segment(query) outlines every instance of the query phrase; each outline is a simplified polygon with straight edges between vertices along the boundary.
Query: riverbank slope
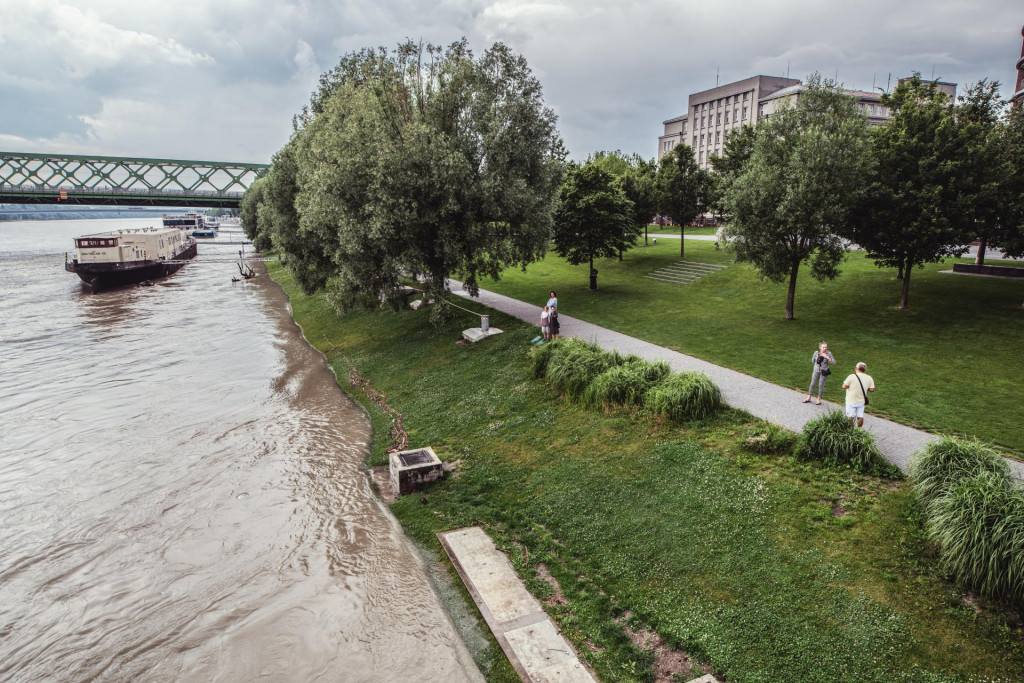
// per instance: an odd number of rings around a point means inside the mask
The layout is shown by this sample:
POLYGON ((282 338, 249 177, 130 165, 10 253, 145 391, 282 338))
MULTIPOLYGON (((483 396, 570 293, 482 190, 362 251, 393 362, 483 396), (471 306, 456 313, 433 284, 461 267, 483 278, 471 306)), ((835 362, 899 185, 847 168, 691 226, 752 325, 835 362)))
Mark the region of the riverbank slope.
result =
MULTIPOLYGON (((507 332, 466 349, 455 345, 461 329, 477 324, 468 314, 439 329, 430 325, 427 311, 336 314, 324 295, 304 296, 280 264, 267 265, 291 297, 293 314, 311 343, 325 353, 344 386, 351 363, 403 416, 411 446, 431 445, 442 459, 456 464, 458 474, 423 494, 401 498, 391 508, 412 538, 440 558, 437 531, 482 524, 602 680, 653 680, 657 672, 695 677, 704 667, 731 680, 951 680, 978 675, 1011 680, 1024 676, 1020 629, 1013 616, 971 598, 943 579, 923 538, 914 503, 905 485, 798 462, 789 455, 756 455, 740 447, 745 434, 761 424, 742 412, 728 409, 711 420, 683 425, 661 424, 641 414, 592 411, 564 401, 529 376, 526 353, 537 329, 492 311, 491 324, 507 332)), ((357 388, 344 387, 369 410, 376 429, 371 464, 385 463, 390 421, 357 388)), ((477 661, 490 680, 517 680, 494 645, 477 651, 477 661)))

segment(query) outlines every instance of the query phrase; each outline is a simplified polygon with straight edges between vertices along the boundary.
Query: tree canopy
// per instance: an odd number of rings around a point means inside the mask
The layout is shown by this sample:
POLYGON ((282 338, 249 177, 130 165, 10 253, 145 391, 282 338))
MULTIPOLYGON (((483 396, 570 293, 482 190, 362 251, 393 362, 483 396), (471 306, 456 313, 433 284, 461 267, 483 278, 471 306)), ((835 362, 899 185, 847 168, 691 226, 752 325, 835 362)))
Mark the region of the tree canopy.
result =
POLYGON ((916 73, 912 78, 902 81, 892 92, 882 95, 882 103, 892 111, 891 121, 873 131, 873 155, 877 164, 871 175, 872 181, 850 235, 880 267, 895 267, 903 273, 903 283, 899 307, 907 308, 912 268, 963 252, 964 224, 967 220, 961 195, 964 189, 962 174, 967 168, 965 137, 959 134, 951 100, 934 83, 922 81, 916 73))
POLYGON ((685 256, 685 226, 710 207, 712 180, 711 174, 707 170, 700 168, 690 147, 684 143, 680 143, 662 157, 658 171, 657 180, 658 204, 660 211, 675 220, 680 225, 680 255, 685 256))
POLYGON ((557 213, 553 238, 556 253, 573 266, 588 262, 593 275, 593 259, 614 257, 619 251, 632 245, 639 236, 639 229, 633 218, 633 206, 617 185, 613 176, 591 160, 581 166, 570 166, 560 192, 560 203, 557 213))
POLYGON ((813 74, 797 97, 796 105, 782 108, 757 126, 750 156, 729 186, 725 202, 732 219, 728 231, 738 260, 751 262, 761 276, 775 282, 788 281, 785 319, 793 319, 797 277, 801 264, 809 262, 813 276, 819 280, 836 278, 846 249, 839 235, 848 228, 854 203, 863 195, 871 165, 868 125, 865 115, 858 110, 856 99, 842 92, 837 84, 813 74))
POLYGON ((381 298, 391 298, 405 279, 416 278, 437 302, 435 317, 444 316, 448 277, 460 276, 469 292, 477 293, 479 277, 498 277, 508 266, 523 266, 543 256, 551 234, 565 151, 557 132, 555 114, 545 106, 540 85, 523 58, 498 42, 477 58, 463 40, 444 47, 407 42, 394 50, 364 50, 344 56, 335 68, 323 75, 309 105, 296 117, 294 138, 276 157, 266 188, 264 220, 272 223, 287 260, 306 292, 327 286, 339 307, 374 306, 381 298))

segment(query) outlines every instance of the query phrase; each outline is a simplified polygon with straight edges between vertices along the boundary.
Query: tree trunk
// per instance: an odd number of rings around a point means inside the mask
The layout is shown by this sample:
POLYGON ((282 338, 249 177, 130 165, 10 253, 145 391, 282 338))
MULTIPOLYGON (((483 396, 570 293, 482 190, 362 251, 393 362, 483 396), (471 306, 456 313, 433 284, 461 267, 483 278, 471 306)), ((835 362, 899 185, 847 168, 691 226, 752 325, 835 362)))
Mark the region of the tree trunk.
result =
POLYGON ((648 246, 648 225, 645 221, 644 227, 645 245, 646 246, 648 246))
POLYGON ((786 321, 794 319, 794 304, 797 278, 799 266, 799 261, 792 265, 789 283, 785 316, 786 321))
POLYGON ((618 251, 618 260, 621 261, 623 260, 623 249, 620 247, 618 251))
POLYGON ((593 258, 591 254, 589 264, 589 270, 588 275, 590 279, 590 290, 596 290, 597 288, 596 276, 594 275, 593 258))
POLYGON ((897 265, 897 270, 896 279, 902 280, 904 276, 904 261, 901 260, 898 266, 897 265))
POLYGON ((681 258, 685 257, 685 226, 680 221, 680 241, 681 247, 680 254, 681 258))
POLYGON ((978 252, 976 258, 975 264, 980 266, 984 264, 987 246, 987 239, 982 239, 978 248, 978 252))
POLYGON ((905 268, 901 298, 899 309, 902 310, 906 310, 909 308, 908 303, 908 295, 912 269, 908 264, 905 268))

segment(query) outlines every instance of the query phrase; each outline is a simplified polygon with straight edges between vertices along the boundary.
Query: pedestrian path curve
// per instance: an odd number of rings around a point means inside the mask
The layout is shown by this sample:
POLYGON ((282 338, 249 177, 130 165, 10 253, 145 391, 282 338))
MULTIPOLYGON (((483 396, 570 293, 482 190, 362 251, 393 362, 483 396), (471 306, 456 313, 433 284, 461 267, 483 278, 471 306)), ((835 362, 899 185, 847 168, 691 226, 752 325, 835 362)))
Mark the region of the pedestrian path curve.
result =
MULTIPOLYGON (((612 330, 560 313, 559 318, 562 336, 575 336, 595 343, 606 350, 615 350, 623 354, 634 354, 650 361, 665 360, 674 371, 698 371, 707 374, 720 388, 726 403, 760 418, 799 433, 809 420, 819 417, 827 410, 843 410, 842 406, 824 400, 821 405, 801 403, 805 394, 612 330)), ((887 460, 906 472, 912 455, 935 437, 930 433, 867 414, 864 426, 874 435, 877 445, 887 460)), ((450 280, 453 293, 530 323, 537 322, 539 306, 481 289, 478 297, 470 297, 458 281, 450 280)), ((1016 479, 1024 481, 1024 463, 1007 458, 1016 479)))

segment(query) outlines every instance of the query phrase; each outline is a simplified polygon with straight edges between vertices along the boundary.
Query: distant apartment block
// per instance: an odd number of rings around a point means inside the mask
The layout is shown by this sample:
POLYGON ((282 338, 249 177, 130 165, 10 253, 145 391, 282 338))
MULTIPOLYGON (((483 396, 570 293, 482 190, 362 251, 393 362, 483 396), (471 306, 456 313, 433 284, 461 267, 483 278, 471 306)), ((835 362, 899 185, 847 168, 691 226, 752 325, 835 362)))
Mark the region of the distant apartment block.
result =
MULTIPOLYGON (((664 131, 658 140, 658 159, 682 142, 690 145, 700 166, 707 169, 711 155, 721 156, 725 139, 729 133, 745 125, 755 125, 782 107, 794 106, 805 86, 797 79, 759 75, 689 95, 687 112, 663 122, 664 131)), ((882 125, 890 118, 889 110, 881 104, 881 93, 851 90, 844 91, 858 99, 858 105, 866 114, 871 125, 882 125)), ((956 84, 939 82, 938 88, 955 98, 956 84)))

